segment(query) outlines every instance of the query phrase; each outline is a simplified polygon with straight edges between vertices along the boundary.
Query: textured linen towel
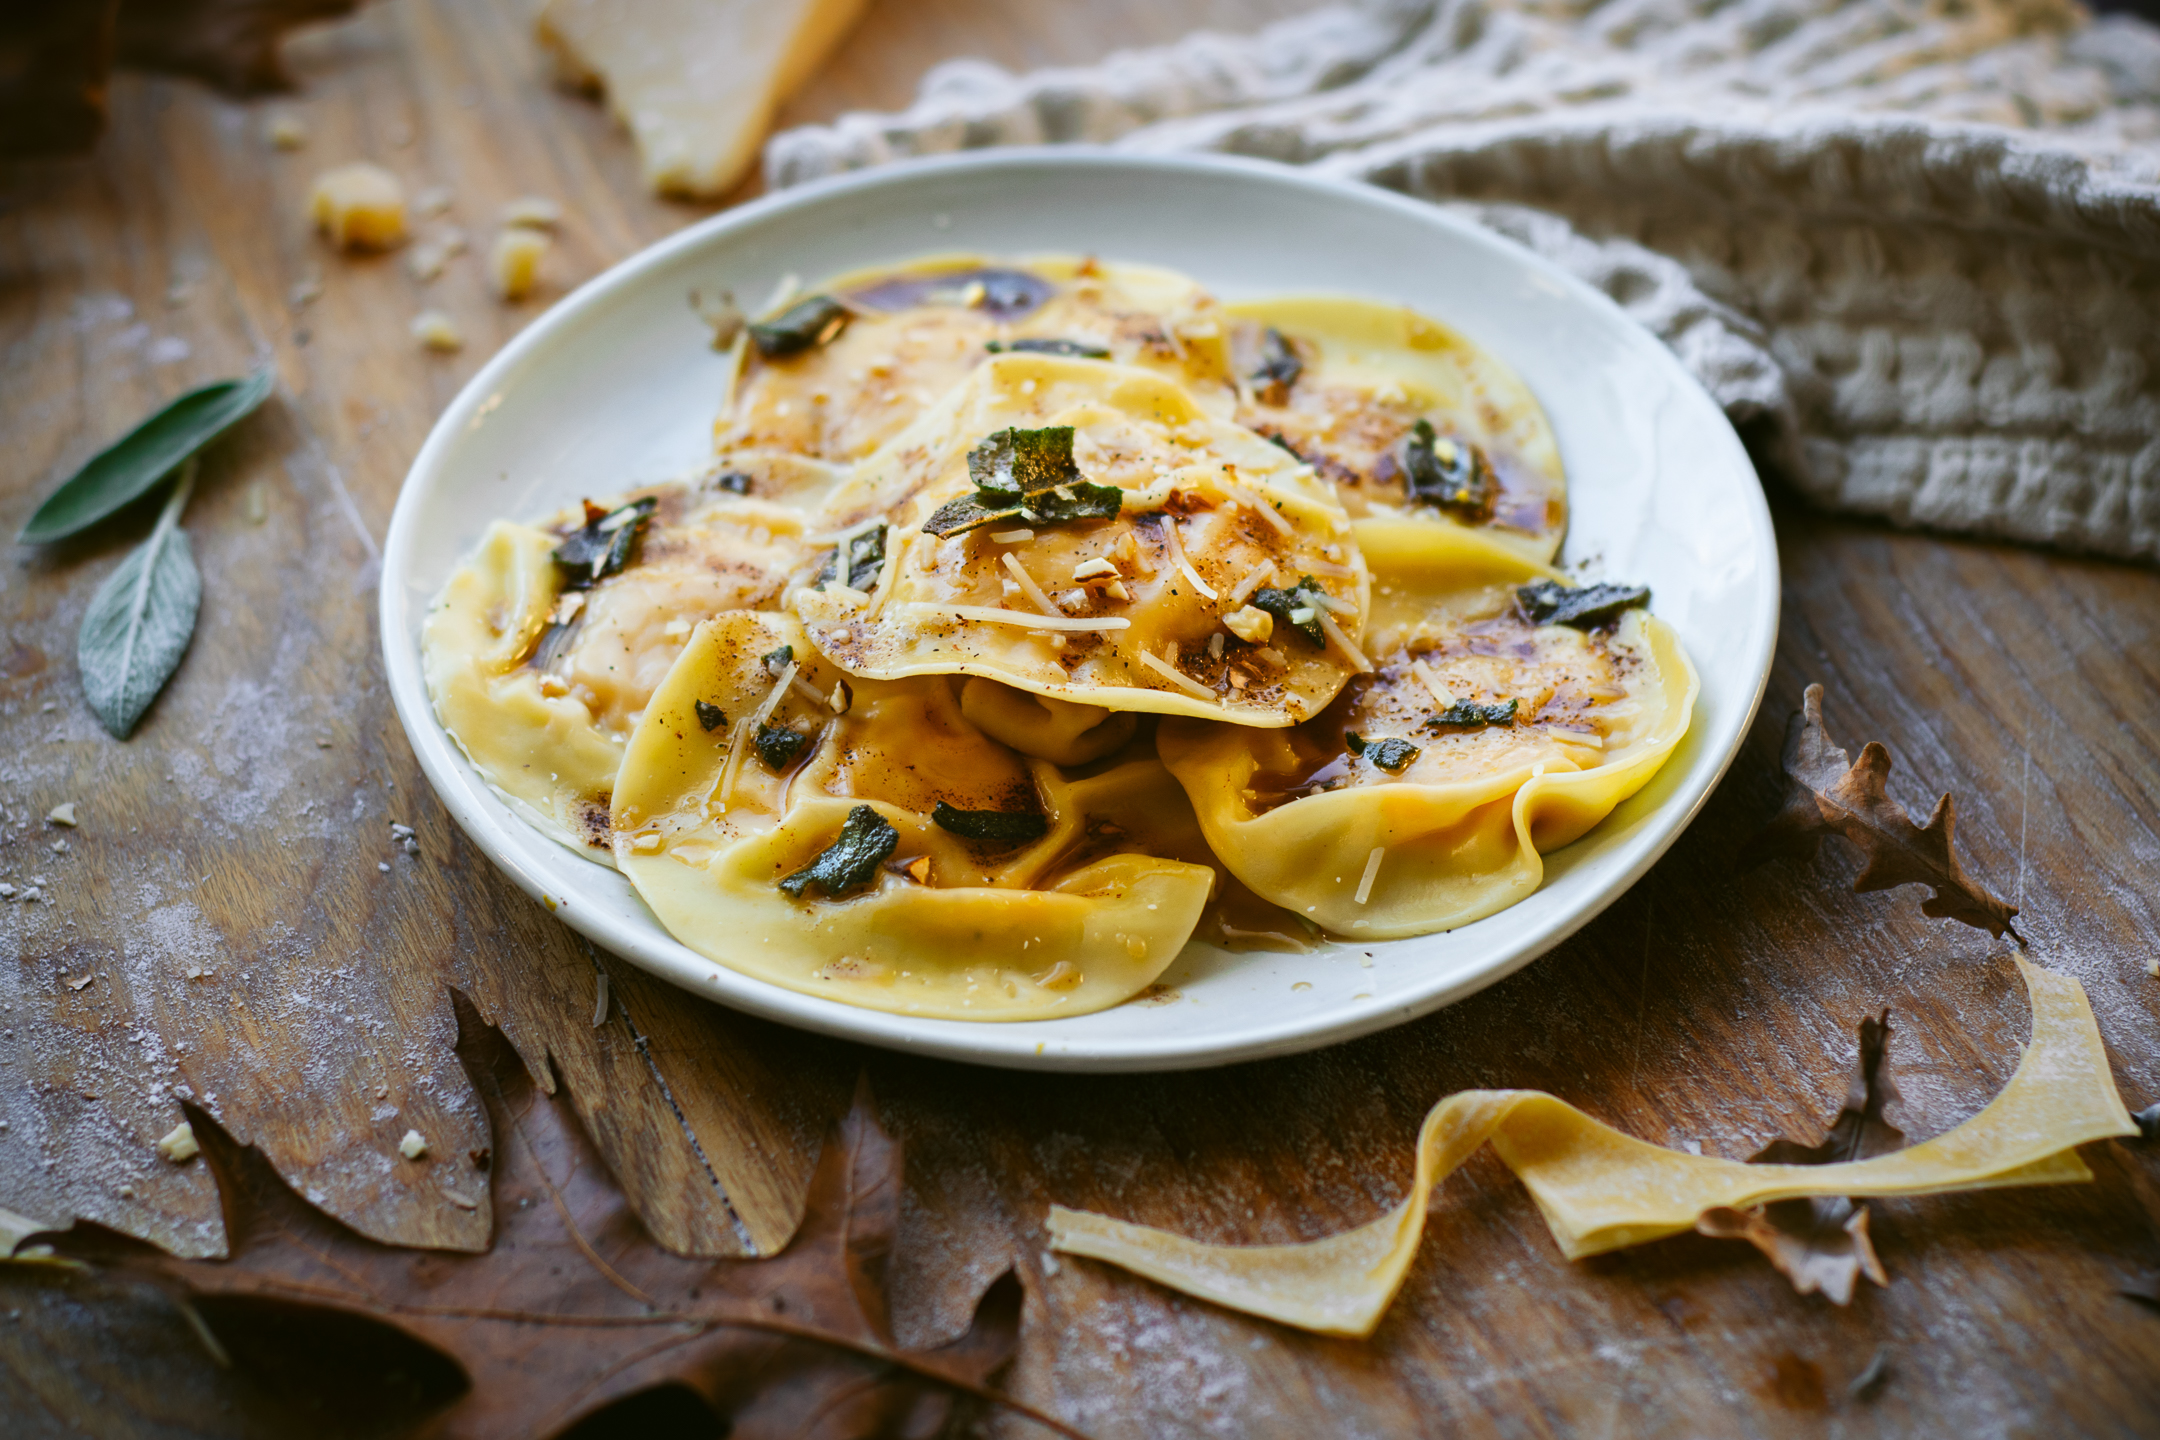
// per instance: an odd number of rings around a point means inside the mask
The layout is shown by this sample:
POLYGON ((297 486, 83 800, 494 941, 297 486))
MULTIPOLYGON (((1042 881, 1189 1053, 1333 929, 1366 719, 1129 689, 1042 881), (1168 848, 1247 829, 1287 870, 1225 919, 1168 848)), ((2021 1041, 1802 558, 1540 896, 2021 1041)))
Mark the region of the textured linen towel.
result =
POLYGON ((1004 144, 1094 142, 1142 151, 1217 150, 1301 163, 1451 205, 1594 283, 1665 340, 1726 409, 1760 458, 1821 504, 1915 524, 2160 560, 2160 28, 2054 0, 1367 0, 1288 19, 1247 37, 1199 33, 1170 46, 1017 77, 984 61, 956 60, 931 71, 909 111, 780 133, 767 145, 767 181, 775 187, 909 156, 1004 144))

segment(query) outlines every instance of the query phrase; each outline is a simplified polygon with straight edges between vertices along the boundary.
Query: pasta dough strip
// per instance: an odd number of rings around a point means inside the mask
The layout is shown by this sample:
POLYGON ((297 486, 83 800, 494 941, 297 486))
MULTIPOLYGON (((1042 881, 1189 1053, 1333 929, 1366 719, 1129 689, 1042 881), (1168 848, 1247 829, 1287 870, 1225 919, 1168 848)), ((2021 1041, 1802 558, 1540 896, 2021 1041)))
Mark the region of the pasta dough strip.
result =
POLYGON ((2008 1084, 1985 1109, 1948 1132, 1903 1150, 1857 1162, 1817 1166, 1756 1165, 1665 1149, 1625 1135, 1544 1092, 1471 1090, 1446 1097, 1432 1108, 1420 1129, 1415 1177, 1406 1201, 1367 1225, 1316 1242, 1250 1247, 1215 1245, 1087 1212, 1052 1206, 1047 1219, 1051 1249, 1108 1261, 1188 1294, 1311 1331, 1361 1338, 1372 1334, 1406 1277, 1423 1235, 1431 1190, 1488 1141, 1530 1191, 1564 1257, 1577 1259, 1687 1231, 1704 1211, 1806 1196, 1886 1196, 2091 1180, 2091 1172, 2074 1151, 2084 1142, 2139 1133, 2113 1085, 2104 1047, 2083 989, 2074 978, 2017 959, 2033 1009, 2032 1039, 2008 1084))

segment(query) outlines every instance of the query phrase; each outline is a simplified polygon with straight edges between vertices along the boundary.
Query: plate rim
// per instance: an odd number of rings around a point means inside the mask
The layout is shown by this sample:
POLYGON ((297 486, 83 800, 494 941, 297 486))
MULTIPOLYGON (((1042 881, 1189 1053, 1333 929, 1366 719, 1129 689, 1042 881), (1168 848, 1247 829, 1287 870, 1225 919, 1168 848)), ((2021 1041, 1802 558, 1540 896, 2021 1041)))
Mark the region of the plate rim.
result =
POLYGON ((437 798, 492 864, 586 940, 702 999, 801 1029, 889 1049, 1000 1068, 1095 1073, 1141 1073, 1212 1067, 1323 1048, 1407 1022, 1487 988, 1547 954, 1604 912, 1663 858, 1704 808, 1744 746, 1766 693, 1779 630, 1783 582, 1768 498, 1758 480, 1743 498, 1762 565, 1747 632, 1754 642, 1754 685, 1722 748, 1688 791, 1665 799, 1646 842, 1630 863, 1486 962, 1430 989, 1319 1025, 1301 1024, 1294 1015, 1223 1038, 1096 1039, 1059 1049, 1020 1035, 1018 1027, 1058 1022, 935 1022, 967 1027, 952 1037, 907 1033, 928 1018, 867 1009, 774 985, 706 959, 676 940, 617 933, 610 919, 556 894, 495 836, 506 822, 555 847, 516 816, 490 813, 505 803, 465 757, 429 704, 404 571, 430 473, 488 404, 488 397, 537 350, 652 271, 727 234, 759 226, 772 216, 855 191, 872 191, 966 171, 1055 168, 1229 174, 1259 183, 1330 193, 1390 209, 1524 266, 1615 323, 1643 334, 1670 363, 1673 378, 1711 408, 1749 474, 1755 467, 1723 409, 1662 341, 1602 292, 1519 243, 1435 204, 1331 173, 1248 157, 1203 153, 1148 154, 1092 145, 1006 146, 912 159, 806 182, 705 217, 639 250, 582 283, 536 317, 475 372, 438 416, 401 483, 380 556, 377 615, 386 679, 400 724, 437 798))

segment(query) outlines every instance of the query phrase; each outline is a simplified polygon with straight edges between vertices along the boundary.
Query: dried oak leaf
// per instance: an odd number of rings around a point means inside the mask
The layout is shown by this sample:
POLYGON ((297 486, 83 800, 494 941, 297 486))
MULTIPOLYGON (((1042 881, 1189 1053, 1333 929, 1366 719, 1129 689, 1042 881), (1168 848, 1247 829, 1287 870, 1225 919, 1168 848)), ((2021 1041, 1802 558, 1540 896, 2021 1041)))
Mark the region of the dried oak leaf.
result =
POLYGON ((1788 786, 1781 810, 1743 852, 1743 866, 1781 855, 1811 857, 1824 834, 1840 834, 1860 849, 1868 862, 1853 887, 1863 893, 1910 883, 1927 884, 1933 893, 1922 905, 1923 913, 1986 929, 1996 936, 2016 933, 2010 922, 2019 908, 1998 898, 1967 876, 1953 846, 1955 807, 1952 796, 1944 793, 1925 825, 1915 826, 1906 811, 1886 794, 1886 782, 1893 764, 1888 751, 1879 742, 1868 742, 1856 763, 1827 736, 1822 717, 1822 686, 1807 686, 1801 711, 1791 718, 1782 763, 1788 786))
POLYGON ((283 35, 296 27, 350 14, 361 0, 121 0, 115 38, 120 66, 191 75, 229 92, 241 95, 293 89, 278 55, 283 35))
MULTIPOLYGON (((897 1228, 901 1167, 898 1145, 877 1123, 866 1083, 817 1164, 801 1229, 780 1256, 762 1261, 676 1257, 651 1241, 562 1096, 542 1093, 505 1039, 457 996, 461 1054, 492 1121, 493 1246, 483 1255, 397 1248, 365 1237, 302 1201, 255 1148, 238 1145, 206 1112, 188 1106, 188 1117, 219 1187, 231 1259, 187 1261, 88 1221, 38 1238, 62 1255, 152 1279, 180 1297, 232 1297, 339 1309, 387 1322, 455 1359, 471 1386, 417 1432, 441 1438, 550 1436, 617 1399, 666 1384, 684 1385, 713 1405, 735 1436, 932 1437, 946 1429, 955 1397, 966 1394, 1016 1410, 1067 1436, 1076 1432, 988 1386, 1015 1347, 1023 1293, 1010 1272, 988 1288, 966 1333, 937 1349, 901 1350, 891 1333, 885 1275, 897 1228)), ((471 1172, 438 1181, 455 1203, 474 1185, 471 1172)))
MULTIPOLYGON (((1696 1230, 1710 1237, 1747 1240, 1771 1260, 1801 1295, 1818 1292, 1840 1306, 1849 1304, 1860 1273, 1882 1286, 1887 1277, 1871 1245, 1867 1209, 1847 1197, 1792 1198, 1742 1210, 1720 1206, 1697 1217, 1696 1230)), ((1902 1148, 1904 1133, 1885 1119, 1885 1111, 1901 1099, 1888 1065, 1889 1011, 1863 1018, 1859 1026, 1859 1056, 1843 1105, 1825 1138, 1815 1145, 1780 1138, 1749 1159, 1754 1164, 1824 1165, 1856 1161, 1902 1148)))

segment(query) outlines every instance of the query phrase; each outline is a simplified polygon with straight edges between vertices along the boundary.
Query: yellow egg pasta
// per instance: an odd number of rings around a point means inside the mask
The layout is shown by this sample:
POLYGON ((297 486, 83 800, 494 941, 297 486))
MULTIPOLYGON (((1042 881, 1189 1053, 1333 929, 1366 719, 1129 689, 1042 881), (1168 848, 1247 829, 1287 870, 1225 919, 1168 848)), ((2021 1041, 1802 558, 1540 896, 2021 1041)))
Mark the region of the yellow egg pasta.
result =
POLYGON ((1144 794, 1170 783, 1156 762, 1143 758, 1072 776, 988 739, 967 720, 946 676, 885 681, 851 678, 816 653, 799 623, 784 615, 734 612, 704 623, 651 703, 630 745, 614 792, 615 860, 652 910, 683 943, 723 965, 788 988, 900 1014, 1006 1021, 1085 1013, 1119 1003, 1149 985, 1187 942, 1216 881, 1208 866, 1151 854, 1146 826, 1106 824, 1104 816, 1145 813, 1144 794), (837 854, 853 868, 839 884, 797 879, 837 854))
POLYGON ((975 256, 946 256, 838 276, 790 298, 770 320, 799 315, 798 328, 747 333, 738 360, 740 371, 715 432, 717 450, 774 449, 843 462, 861 459, 896 434, 993 354, 1006 347, 1101 358, 1151 369, 1187 389, 1201 409, 1229 419, 1238 400, 1221 308, 1190 278, 1154 267, 1053 256, 1006 264, 975 256))
POLYGON ((1543 877, 1542 854, 1578 839, 1657 773, 1687 729, 1698 684, 1671 630, 1636 607, 1595 631, 1533 622, 1523 614, 1515 587, 1547 577, 1541 569, 1468 530, 1400 521, 1363 521, 1357 534, 1374 572, 1373 674, 1357 678, 1321 716, 1290 730, 1256 731, 1185 720, 1165 721, 1156 742, 1164 762, 1185 788, 1215 853, 1257 894, 1340 934, 1379 940, 1450 929, 1514 904, 1535 889, 1543 877))
POLYGON ((948 254, 869 268, 783 291, 736 332, 704 473, 527 524, 499 521, 445 585, 423 624, 424 671, 438 717, 491 785, 545 834, 624 872, 661 924, 695 952, 763 981, 889 1012, 991 1021, 1086 1014, 1145 992, 1188 943, 1290 951, 1444 931, 1516 903, 1542 883, 1545 853, 1579 838, 1652 777, 1686 733, 1696 679, 1674 635, 1646 611, 1647 592, 1548 587, 1568 508, 1557 444, 1536 399, 1505 367, 1445 327, 1400 306, 1316 297, 1220 304, 1188 275, 1089 257, 948 254))
POLYGON ((1855 1162, 1819 1165, 1753 1164, 1666 1149, 1623 1134, 1543 1091, 1481 1090, 1451 1094, 1432 1108, 1420 1129, 1411 1192, 1400 1205, 1365 1226, 1308 1243, 1249 1247, 1215 1245, 1090 1213, 1052 1206, 1048 1219, 1051 1249, 1100 1259, 1218 1304, 1325 1334, 1365 1338, 1376 1329, 1418 1254, 1432 1190, 1487 1142, 1530 1191, 1562 1255, 1573 1260, 1681 1233, 1707 1211, 1809 1196, 1906 1196, 2022 1185, 2084 1182, 2093 1177, 2075 1147, 2098 1139, 2139 1133, 2113 1085, 2108 1059, 2083 989, 2074 978, 2016 959, 2033 1008, 2032 1038, 2009 1082, 1987 1107, 1950 1131, 1903 1150, 1855 1162))
POLYGON ((1104 362, 1008 353, 981 366, 932 412, 863 463, 826 509, 828 522, 852 535, 876 528, 880 566, 795 593, 794 602, 817 647, 852 674, 883 678, 950 673, 984 677, 1045 697, 1114 711, 1193 715, 1258 726, 1287 726, 1318 712, 1364 660, 1356 647, 1369 597, 1367 577, 1346 517, 1328 487, 1282 449, 1199 410, 1188 393, 1150 372, 1104 362), (983 475, 1001 466, 1023 490, 1036 476, 1066 482, 1010 502, 985 500, 983 475))
POLYGON ((1565 478, 1550 425, 1533 395, 1508 368, 1448 328, 1403 307, 1343 298, 1301 297, 1231 304, 1233 359, 1246 383, 1238 422, 1285 442, 1332 482, 1352 516, 1400 516, 1474 527, 1540 561, 1556 555, 1566 527, 1565 478))
POLYGON ((655 487, 532 526, 499 521, 430 607, 422 637, 424 671, 439 718, 476 766, 544 832, 605 864, 609 856, 609 798, 625 741, 697 622, 719 610, 776 605, 789 579, 814 553, 803 543, 804 509, 822 502, 834 478, 830 468, 796 456, 741 456, 689 482, 655 487), (594 544, 623 550, 619 558, 600 553, 602 576, 568 570, 555 556, 590 524, 594 544), (627 513, 613 532, 599 529, 627 513))

